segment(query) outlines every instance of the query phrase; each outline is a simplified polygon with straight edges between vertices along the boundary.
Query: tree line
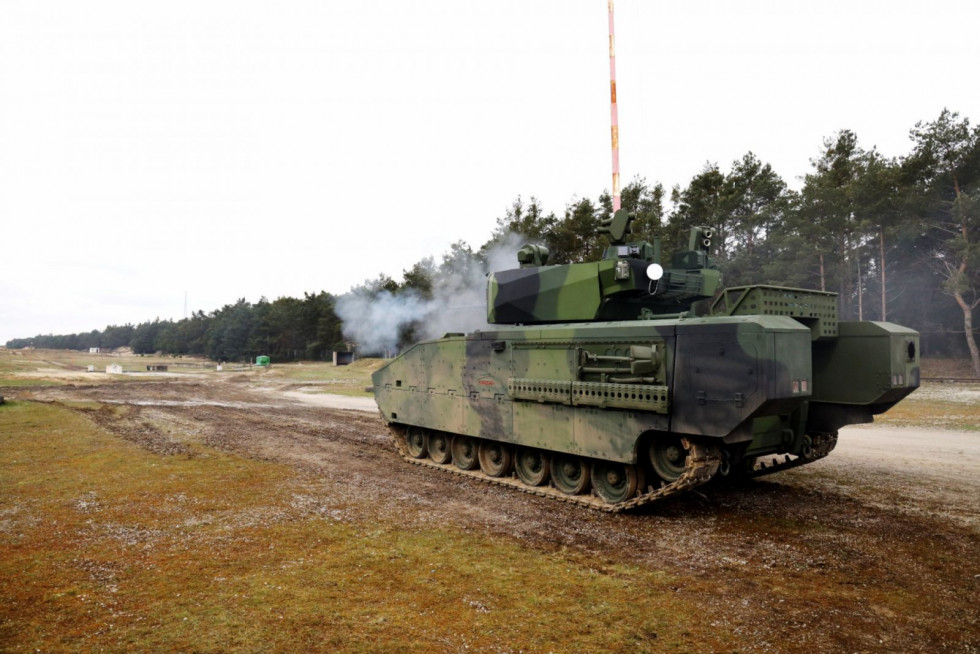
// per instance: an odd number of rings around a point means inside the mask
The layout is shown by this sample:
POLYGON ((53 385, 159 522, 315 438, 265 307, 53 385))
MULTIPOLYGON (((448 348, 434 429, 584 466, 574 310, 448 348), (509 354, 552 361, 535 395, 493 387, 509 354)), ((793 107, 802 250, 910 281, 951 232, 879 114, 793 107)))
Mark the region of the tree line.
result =
MULTIPOLYGON (((633 240, 664 239, 664 260, 669 262, 672 249, 684 247, 689 228, 700 225, 714 227, 713 249, 726 285, 769 284, 837 292, 841 320, 890 320, 921 331, 923 350, 927 355, 970 356, 975 375, 980 377, 980 356, 973 316, 980 302, 980 129, 954 112, 944 109, 936 120, 918 123, 910 130, 911 152, 893 159, 861 146, 855 133, 845 129, 826 139, 799 191, 792 190, 773 168, 750 152, 732 163, 729 172, 710 162, 685 186, 670 190, 637 177, 621 190, 621 206, 637 216, 632 225, 633 240)), ((562 215, 546 211, 534 197, 525 203, 519 196, 498 221, 491 239, 474 253, 459 242, 437 268, 429 258, 406 270, 400 284, 382 275, 372 286, 379 292, 429 294, 433 280, 465 254, 481 260, 510 234, 548 246, 553 264, 597 259, 608 243, 598 232, 599 220, 611 214, 613 200, 606 191, 593 200, 587 197, 570 202, 562 215)))
POLYGON ((160 353, 175 355, 199 355, 218 361, 245 361, 261 354, 270 355, 275 361, 324 360, 331 358, 333 350, 346 350, 340 321, 334 310, 335 297, 325 292, 314 294, 306 293, 302 299, 283 297, 271 302, 263 298, 254 304, 242 299, 207 314, 199 310, 187 318, 177 321, 157 319, 136 325, 109 326, 102 330, 66 335, 39 335, 32 338, 7 341, 7 348, 33 347, 83 350, 95 347, 106 349, 129 347, 137 354, 160 353))
MULTIPOLYGON (((763 283, 838 292, 841 319, 889 320, 920 330, 925 355, 970 356, 976 376, 980 376, 980 361, 973 318, 980 301, 980 129, 956 113, 945 109, 934 121, 917 123, 910 131, 911 150, 895 159, 861 146, 854 132, 845 129, 826 139, 799 191, 791 189, 772 167, 749 151, 726 171, 710 162, 684 186, 667 190, 638 176, 622 189, 622 207, 636 214, 632 227, 634 241, 662 237, 667 262, 673 248, 683 247, 690 226, 705 225, 715 228, 714 253, 727 286, 763 283)), ((160 321, 77 335, 16 339, 6 345, 59 347, 114 346, 129 337, 133 350, 196 354, 230 360, 266 352, 281 360, 322 358, 343 344, 342 323, 334 311, 335 297, 322 293, 299 300, 287 298, 250 304, 244 301, 178 322, 160 321)), ((548 246, 553 264, 598 259, 608 241, 598 233, 599 220, 612 212, 612 197, 605 191, 595 198, 581 197, 569 202, 562 213, 547 212, 535 198, 517 198, 498 220, 489 240, 476 250, 460 240, 437 263, 429 256, 403 272, 401 282, 382 274, 350 293, 427 298, 461 272, 487 267, 494 250, 518 238, 548 246)), ((399 345, 414 340, 417 329, 403 328, 399 345)))

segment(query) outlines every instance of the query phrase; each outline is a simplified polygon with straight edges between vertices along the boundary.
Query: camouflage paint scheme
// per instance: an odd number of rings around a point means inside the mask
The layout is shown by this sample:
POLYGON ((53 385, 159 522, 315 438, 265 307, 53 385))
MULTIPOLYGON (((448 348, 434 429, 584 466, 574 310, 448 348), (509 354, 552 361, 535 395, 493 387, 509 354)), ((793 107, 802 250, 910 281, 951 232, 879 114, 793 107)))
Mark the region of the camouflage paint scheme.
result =
POLYGON ((784 452, 797 455, 803 433, 835 431, 844 424, 866 422, 902 397, 917 380, 917 365, 907 357, 908 343, 917 343, 914 331, 885 323, 856 324, 873 328, 824 352, 815 363, 811 355, 810 330, 787 316, 752 317, 603 323, 596 325, 560 325, 539 329, 514 327, 418 343, 373 376, 378 403, 387 421, 626 463, 636 463, 638 438, 649 431, 719 438, 730 444, 754 439, 749 455, 784 452), (622 357, 635 345, 657 346, 657 383, 648 385, 588 382, 577 366, 582 351, 622 357), (876 354, 873 365, 861 365, 851 354, 876 354))
POLYGON ((649 265, 659 261, 659 244, 622 242, 630 220, 618 211, 619 224, 608 225, 613 243, 602 261, 547 267, 545 248, 527 246, 518 253, 522 268, 491 274, 488 285, 488 319, 498 327, 415 344, 372 376, 379 409, 387 422, 624 464, 641 464, 650 441, 686 437, 714 443, 736 462, 767 454, 802 454, 818 434, 834 434, 843 425, 869 421, 919 386, 918 333, 887 322, 837 322, 836 294, 766 286, 744 287, 717 292, 721 277, 707 253, 711 230, 692 229, 690 249, 675 256, 668 271, 649 265), (695 302, 714 297, 714 303, 698 311, 695 302))

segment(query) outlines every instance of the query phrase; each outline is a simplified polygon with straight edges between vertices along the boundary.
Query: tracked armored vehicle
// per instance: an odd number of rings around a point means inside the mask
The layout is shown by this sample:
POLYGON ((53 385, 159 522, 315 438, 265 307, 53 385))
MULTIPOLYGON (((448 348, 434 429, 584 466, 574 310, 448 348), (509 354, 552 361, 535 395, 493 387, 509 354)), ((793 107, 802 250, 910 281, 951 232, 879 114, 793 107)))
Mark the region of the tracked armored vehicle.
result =
POLYGON ((842 425, 870 422, 919 386, 918 332, 888 322, 838 321, 835 293, 769 286, 750 286, 721 290, 721 275, 709 255, 711 229, 692 228, 688 250, 674 255, 668 268, 660 264, 660 242, 626 242, 631 216, 621 210, 602 225, 611 243, 600 262, 548 266, 546 248, 526 245, 518 253, 519 268, 494 273, 488 277, 488 321, 494 328, 416 343, 372 375, 377 403, 403 457, 410 462, 608 511, 622 511, 704 484, 716 477, 762 475, 813 462, 831 453, 842 425))

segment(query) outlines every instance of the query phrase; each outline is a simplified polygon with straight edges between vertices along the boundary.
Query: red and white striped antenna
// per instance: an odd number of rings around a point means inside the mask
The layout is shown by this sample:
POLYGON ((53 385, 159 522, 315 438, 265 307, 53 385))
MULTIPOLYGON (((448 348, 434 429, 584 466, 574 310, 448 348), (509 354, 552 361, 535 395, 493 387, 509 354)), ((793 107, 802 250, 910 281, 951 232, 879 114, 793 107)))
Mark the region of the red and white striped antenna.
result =
POLYGON ((620 187, 619 152, 619 138, 615 66, 614 12, 614 0, 608 0, 609 28, 610 87, 611 97, 611 135, 612 157, 612 207, 614 212, 621 208, 620 187))

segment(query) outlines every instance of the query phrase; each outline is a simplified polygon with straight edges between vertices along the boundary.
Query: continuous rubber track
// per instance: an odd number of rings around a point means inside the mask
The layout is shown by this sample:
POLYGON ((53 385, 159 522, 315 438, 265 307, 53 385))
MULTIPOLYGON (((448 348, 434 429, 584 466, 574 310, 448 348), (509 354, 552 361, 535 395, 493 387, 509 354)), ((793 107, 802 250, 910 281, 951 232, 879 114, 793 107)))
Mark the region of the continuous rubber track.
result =
POLYGON ((617 513, 637 508, 702 485, 711 480, 717 471, 721 462, 721 455, 717 447, 702 445, 686 439, 682 441, 688 452, 685 470, 675 481, 669 484, 664 483, 658 488, 648 486, 646 491, 628 500, 613 505, 591 494, 569 495, 549 486, 529 487, 512 475, 504 477, 491 477, 479 470, 462 470, 452 463, 440 464, 428 458, 415 458, 408 454, 405 442, 406 426, 390 423, 386 423, 399 454, 410 464, 437 469, 450 474, 475 479, 485 483, 506 487, 526 493, 582 506, 609 513, 617 513))

